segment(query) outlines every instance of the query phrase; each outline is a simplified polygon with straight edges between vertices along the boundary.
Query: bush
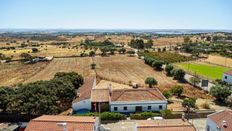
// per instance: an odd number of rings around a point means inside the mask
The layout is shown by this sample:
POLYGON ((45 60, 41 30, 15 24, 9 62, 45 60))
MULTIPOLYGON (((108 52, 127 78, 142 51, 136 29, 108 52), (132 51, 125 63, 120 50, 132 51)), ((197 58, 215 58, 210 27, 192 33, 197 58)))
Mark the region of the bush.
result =
POLYGON ((95 51, 90 51, 89 54, 89 56, 94 57, 95 55, 95 51))
POLYGON ((155 67, 153 68, 160 70, 158 69, 162 69, 162 64, 163 66, 164 62, 159 60, 156 60, 152 62, 152 67, 155 67))
POLYGON ((121 120, 126 118, 125 115, 119 113, 109 112, 104 112, 100 114, 101 120, 121 120))
POLYGON ((185 71, 181 69, 176 69, 172 71, 174 72, 173 73, 174 79, 181 81, 182 81, 186 80, 184 79, 185 73, 185 71))
POLYGON ((161 115, 160 114, 151 112, 144 112, 140 113, 130 114, 130 118, 132 119, 141 120, 145 120, 152 117, 157 116, 161 115))
POLYGON ((172 115, 172 111, 168 109, 164 109, 166 110, 161 110, 160 112, 162 116, 162 117, 166 119, 171 117, 172 115))
POLYGON ((196 100, 197 99, 191 98, 185 98, 182 103, 182 106, 185 107, 195 108, 196 100))
POLYGON ((232 107, 232 95, 231 95, 229 96, 228 96, 226 100, 226 104, 230 107, 232 107))
POLYGON ((167 72, 167 76, 168 74, 170 77, 171 73, 171 72, 174 68, 171 64, 167 64, 169 65, 166 65, 165 70, 167 72))
POLYGON ((32 53, 35 53, 39 51, 37 48, 32 48, 32 53))
POLYGON ((175 85, 177 86, 172 87, 170 91, 172 94, 177 96, 180 97, 183 92, 183 87, 179 85, 175 85))
POLYGON ((210 109, 210 107, 209 103, 205 102, 201 105, 204 109, 210 109))
POLYGON ((147 77, 145 81, 145 84, 148 84, 150 89, 151 88, 152 88, 153 85, 157 85, 157 82, 155 78, 151 77, 147 77))
POLYGON ((211 87, 210 92, 211 95, 215 97, 218 102, 220 102, 225 103, 226 98, 231 95, 231 92, 228 88, 220 86, 221 85, 219 85, 211 87))
POLYGON ((164 91, 163 94, 166 98, 167 99, 169 99, 172 95, 170 91, 164 91))

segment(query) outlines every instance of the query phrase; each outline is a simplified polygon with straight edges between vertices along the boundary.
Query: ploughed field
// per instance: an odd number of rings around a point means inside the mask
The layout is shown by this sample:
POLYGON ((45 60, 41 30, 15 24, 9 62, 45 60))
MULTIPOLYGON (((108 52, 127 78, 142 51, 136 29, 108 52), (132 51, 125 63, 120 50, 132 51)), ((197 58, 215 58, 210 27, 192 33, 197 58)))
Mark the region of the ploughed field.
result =
POLYGON ((229 70, 229 68, 221 66, 220 66, 209 64, 197 62, 193 62, 189 63, 181 63, 177 64, 177 66, 192 74, 204 77, 204 78, 213 80, 217 79, 221 79, 224 72, 225 72, 229 70))

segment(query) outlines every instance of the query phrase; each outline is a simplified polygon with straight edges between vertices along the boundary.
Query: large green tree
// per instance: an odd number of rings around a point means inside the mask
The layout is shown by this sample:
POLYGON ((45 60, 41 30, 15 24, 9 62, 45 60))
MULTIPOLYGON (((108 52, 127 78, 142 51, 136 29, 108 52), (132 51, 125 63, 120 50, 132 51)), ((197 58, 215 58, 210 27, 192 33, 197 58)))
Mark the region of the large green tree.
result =
POLYGON ((211 87, 210 92, 211 95, 215 97, 218 102, 222 102, 225 103, 226 98, 231 95, 231 90, 228 89, 228 88, 218 85, 211 87))

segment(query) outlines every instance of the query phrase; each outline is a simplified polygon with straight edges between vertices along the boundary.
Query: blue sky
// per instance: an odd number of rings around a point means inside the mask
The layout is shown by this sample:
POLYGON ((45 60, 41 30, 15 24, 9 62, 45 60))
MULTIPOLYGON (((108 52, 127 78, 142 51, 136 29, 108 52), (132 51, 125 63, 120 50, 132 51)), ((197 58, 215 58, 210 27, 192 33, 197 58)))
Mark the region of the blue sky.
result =
POLYGON ((81 29, 232 29, 232 0, 0 0, 0 28, 34 28, 44 29, 48 28, 81 29))

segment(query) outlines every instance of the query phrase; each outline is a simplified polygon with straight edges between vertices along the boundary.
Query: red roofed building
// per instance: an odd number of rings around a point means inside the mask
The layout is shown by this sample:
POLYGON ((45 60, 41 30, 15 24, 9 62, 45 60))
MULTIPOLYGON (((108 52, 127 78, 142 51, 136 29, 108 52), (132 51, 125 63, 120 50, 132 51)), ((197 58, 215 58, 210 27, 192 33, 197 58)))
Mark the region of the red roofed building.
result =
POLYGON ((222 80, 228 83, 232 83, 232 70, 226 72, 225 71, 222 77, 222 80))
POLYGON ((225 109, 227 110, 224 110, 208 115, 207 120, 206 127, 206 131, 232 131, 232 110, 225 109))
POLYGON ((152 111, 159 111, 167 108, 167 100, 162 94, 157 87, 152 89, 150 88, 140 88, 136 89, 127 89, 113 90, 111 94, 109 104, 110 102, 110 108, 111 112, 115 112, 128 113, 133 112, 152 111))
POLYGON ((146 120, 138 121, 137 124, 137 130, 140 131, 196 131, 192 124, 191 125, 188 121, 184 121, 180 119, 164 119, 160 120, 146 120))
POLYGON ((99 128, 99 121, 98 117, 91 117, 73 116, 69 116, 47 115, 43 115, 43 116, 36 118, 30 121, 27 126, 25 130, 26 131, 66 131, 97 131, 99 128))

